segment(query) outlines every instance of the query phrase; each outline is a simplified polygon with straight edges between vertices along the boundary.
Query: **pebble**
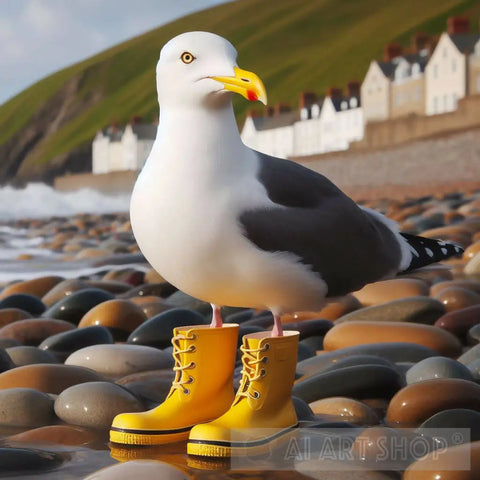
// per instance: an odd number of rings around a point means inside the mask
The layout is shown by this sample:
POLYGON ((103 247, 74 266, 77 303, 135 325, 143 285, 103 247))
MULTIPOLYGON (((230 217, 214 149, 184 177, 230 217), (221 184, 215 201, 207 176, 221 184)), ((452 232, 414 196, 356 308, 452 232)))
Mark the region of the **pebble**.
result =
POLYGON ((17 367, 0 374, 0 390, 18 387, 31 388, 47 393, 59 394, 65 389, 73 385, 85 382, 98 381, 105 380, 99 374, 89 369, 77 366, 49 364, 36 364, 17 367))
POLYGON ((140 307, 147 319, 154 317, 156 315, 172 308, 165 305, 160 297, 152 296, 146 296, 144 297, 131 297, 129 300, 140 307))
POLYGON ((480 241, 476 241, 470 245, 466 248, 463 254, 463 258, 467 259, 468 260, 472 259, 474 256, 480 252, 480 241))
POLYGON ((104 430, 109 429, 114 418, 117 414, 125 412, 138 412, 145 409, 139 400, 125 389, 120 386, 113 383, 99 381, 97 382, 88 382, 72 386, 62 391, 55 401, 55 412, 58 417, 66 423, 95 429, 104 430))
POLYGON ((149 379, 133 381, 126 383, 115 382, 120 384, 143 402, 148 408, 152 408, 157 405, 163 402, 171 389, 172 380, 168 378, 158 377, 154 377, 149 379))
POLYGON ((75 292, 81 290, 88 288, 88 285, 83 281, 76 279, 67 279, 59 283, 48 292, 42 298, 43 303, 48 307, 49 307, 75 292))
POLYGON ((479 384, 480 382, 480 358, 479 358, 470 363, 466 365, 469 370, 474 378, 479 384))
POLYGON ((395 300, 389 302, 360 309, 343 316, 334 323, 338 324, 343 322, 360 321, 404 322, 411 322, 429 324, 433 324, 439 317, 445 313, 445 308, 440 301, 424 296, 418 296, 395 300))
MULTIPOLYGON (((177 291, 176 287, 166 282, 161 283, 155 283, 143 284, 135 288, 132 288, 124 294, 118 296, 121 298, 129 299, 132 297, 141 296, 154 296, 162 298, 168 297, 177 291)), ((179 293, 179 299, 184 299, 193 303, 198 303, 198 301, 192 297, 186 296, 186 298, 183 297, 183 292, 179 292, 182 293, 181 297, 179 293)), ((173 306, 174 300, 173 299, 170 308, 174 307, 173 306)), ((204 301, 199 303, 203 305, 204 301)))
POLYGON ((438 379, 427 380, 409 385, 400 390, 391 400, 387 412, 386 418, 389 424, 408 427, 417 427, 427 419, 440 411, 453 408, 467 408, 476 410, 480 410, 480 386, 473 382, 461 379, 444 378, 438 379))
POLYGON ((394 342, 392 343, 380 343, 356 345, 352 347, 343 348, 330 352, 325 352, 312 358, 303 361, 297 364, 297 374, 301 376, 314 374, 330 367, 341 360, 358 355, 371 355, 380 357, 394 363, 408 361, 417 362, 428 357, 438 355, 435 351, 427 347, 411 343, 401 342, 394 342))
POLYGON ((480 359, 480 344, 477 344, 470 348, 466 351, 460 356, 457 359, 459 362, 465 365, 469 364, 479 359, 480 359))
POLYGON ((57 452, 52 452, 45 450, 26 448, 16 448, 0 447, 0 463, 3 477, 10 473, 16 478, 21 474, 38 475, 42 472, 52 470, 58 467, 69 458, 69 455, 57 452))
POLYGON ((188 295, 181 291, 176 291, 176 292, 168 296, 165 303, 171 307, 175 307, 193 310, 203 315, 211 315, 212 309, 210 304, 197 299, 188 295))
POLYGON ((462 287, 452 286, 441 290, 434 298, 440 301, 444 305, 447 312, 456 311, 474 305, 480 305, 480 295, 472 291, 462 287))
POLYGON ((87 444, 96 439, 95 433, 82 427, 70 425, 49 425, 32 429, 7 437, 7 441, 11 442, 34 443, 50 443, 63 445, 78 446, 87 444))
POLYGON ((346 420, 352 423, 363 425, 375 425, 379 423, 379 419, 375 411, 365 404, 359 401, 345 397, 330 397, 315 401, 309 404, 309 405, 315 415, 327 415, 336 417, 340 417, 340 419, 346 420))
POLYGON ((8 354, 4 349, 0 349, 0 372, 3 372, 15 367, 14 363, 12 362, 11 358, 8 354))
POLYGON ((439 452, 433 452, 419 459, 408 467, 403 474, 402 480, 478 480, 478 473, 480 470, 480 441, 469 444, 464 444, 453 446, 439 452))
POLYGON ((5 326, 0 329, 0 338, 14 339, 24 345, 38 346, 41 342, 52 335, 72 330, 76 327, 68 321, 45 318, 36 318, 34 319, 29 319, 21 320, 5 326))
POLYGON ((105 290, 91 288, 87 288, 73 293, 57 302, 44 312, 44 316, 52 318, 59 319, 71 322, 77 325, 86 313, 100 303, 113 299, 113 295, 105 290))
POLYGON ((7 308, 17 308, 26 311, 32 315, 35 316, 43 314, 45 312, 46 308, 45 304, 37 297, 29 294, 17 293, 18 294, 13 294, 3 298, 0 302, 0 310, 7 308))
POLYGON ((40 298, 42 297, 55 286, 59 283, 64 280, 62 277, 56 276, 46 276, 38 278, 15 283, 8 286, 0 293, 0 300, 12 294, 28 294, 40 298))
POLYGON ((204 316, 195 311, 183 308, 174 308, 154 316, 142 324, 131 333, 127 340, 128 344, 143 345, 159 348, 164 348, 170 345, 173 334, 173 329, 180 326, 203 325, 209 323, 204 316))
POLYGON ((106 345, 95 345, 83 348, 71 354, 65 361, 65 365, 75 365, 79 367, 86 367, 103 375, 117 378, 141 371, 150 370, 154 370, 173 367, 173 361, 171 356, 167 353, 148 346, 120 344, 106 345))
POLYGON ((409 369, 406 374, 406 380, 407 384, 411 384, 436 378, 458 378, 466 380, 475 381, 471 373, 466 366, 459 362, 450 358, 438 356, 436 357, 430 357, 419 362, 409 369))
MULTIPOLYGON (((84 480, 125 480, 135 478, 139 478, 143 480, 155 480, 159 479, 172 480, 188 480, 192 478, 190 475, 176 467, 165 462, 157 460, 131 460, 127 462, 118 464, 101 469, 85 478, 84 480)), ((215 478, 222 480, 223 476, 215 474, 215 478)))
POLYGON ((432 431, 439 429, 451 429, 451 432, 447 430, 441 433, 448 434, 448 445, 452 445, 461 443, 478 441, 480 440, 480 412, 469 409, 459 409, 449 409, 441 411, 424 421, 416 431, 422 434, 431 435, 432 431), (458 430, 460 429, 468 429, 465 436, 458 430), (427 430, 433 430, 430 432, 427 430))
POLYGON ((20 309, 16 308, 7 308, 0 310, 0 328, 11 323, 24 319, 33 318, 33 317, 30 313, 20 309))
POLYGON ((106 249, 96 248, 93 247, 89 248, 85 248, 79 251, 75 256, 75 260, 80 260, 96 258, 109 256, 112 252, 110 250, 106 249))
POLYGON ((299 332, 299 339, 302 340, 312 337, 323 336, 332 328, 334 324, 332 321, 324 319, 312 319, 308 320, 305 320, 294 323, 287 323, 283 324, 283 330, 294 330, 299 332))
POLYGON ((433 264, 428 266, 399 275, 402 278, 412 278, 416 279, 423 280, 430 284, 445 281, 449 281, 453 279, 453 275, 449 266, 442 265, 438 264, 433 264))
POLYGON ((480 323, 475 325, 469 329, 466 336, 466 340, 470 345, 474 345, 480 342, 480 323))
POLYGON ((460 278, 462 279, 457 279, 449 281, 443 281, 432 285, 430 289, 430 295, 434 296, 444 289, 450 287, 458 287, 466 289, 480 294, 480 281, 464 278, 460 278))
POLYGON ((9 355, 16 367, 17 366, 21 366, 42 363, 58 363, 57 359, 51 352, 42 350, 40 348, 32 346, 16 346, 5 349, 8 355, 9 355))
POLYGON ((365 285, 361 290, 352 293, 363 306, 372 306, 404 298, 429 295, 429 287, 427 282, 418 279, 402 278, 394 278, 396 279, 385 280, 365 285))
POLYGON ((15 426, 34 427, 48 425, 54 422, 55 417, 53 408, 54 400, 48 395, 40 391, 30 388, 8 388, 0 391, 0 424, 5 425, 15 426))
POLYGON ((324 343, 324 348, 329 351, 366 343, 385 342, 393 341, 398 342, 410 342, 428 347, 443 355, 455 357, 461 353, 461 345, 459 341, 455 336, 444 330, 433 326, 413 323, 370 321, 358 321, 354 322, 345 322, 334 326, 325 336, 324 343))
POLYGON ((97 280, 86 280, 85 283, 90 288, 98 288, 104 290, 113 294, 122 294, 130 290, 133 287, 129 284, 124 282, 117 281, 97 280))
POLYGON ((0 349, 5 349, 16 346, 20 346, 21 344, 17 340, 6 338, 1 338, 0 336, 0 349))
POLYGON ((102 326, 90 326, 92 327, 80 328, 60 333, 51 336, 47 338, 39 345, 39 349, 49 353, 55 358, 62 362, 72 353, 86 346, 101 344, 113 344, 113 338, 109 330, 102 326))
POLYGON ((474 257, 470 259, 464 268, 464 273, 469 276, 478 277, 476 278, 480 277, 480 253, 477 253, 474 257))
POLYGON ((437 320, 433 325, 448 331, 457 336, 460 340, 465 341, 467 333, 472 327, 480 323, 480 304, 448 312, 437 320))
POLYGON ((83 315, 78 325, 80 329, 94 325, 99 326, 107 327, 117 341, 125 341, 129 334, 144 322, 147 318, 140 307, 127 300, 117 299, 112 299, 103 302, 95 306, 83 315))
POLYGON ((390 398, 404 385, 403 380, 400 375, 395 369, 382 365, 368 365, 351 366, 337 369, 312 375, 300 380, 293 386, 292 394, 301 398, 308 403, 328 397, 340 396, 351 397, 356 399, 369 398, 390 398))

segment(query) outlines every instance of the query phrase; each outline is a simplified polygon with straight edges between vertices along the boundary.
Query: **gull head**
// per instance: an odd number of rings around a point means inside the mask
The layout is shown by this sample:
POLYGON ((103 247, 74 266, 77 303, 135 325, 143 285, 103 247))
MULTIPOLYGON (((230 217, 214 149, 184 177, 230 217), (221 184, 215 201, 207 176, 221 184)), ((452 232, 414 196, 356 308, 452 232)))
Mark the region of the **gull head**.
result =
POLYGON ((236 62, 237 52, 231 43, 218 35, 206 32, 187 32, 173 38, 162 48, 156 70, 158 98, 160 107, 166 107, 185 108, 198 106, 216 108, 228 105, 231 100, 231 92, 237 93, 252 101, 258 100, 266 104, 267 100, 265 88, 259 77, 253 73, 239 68, 236 62))

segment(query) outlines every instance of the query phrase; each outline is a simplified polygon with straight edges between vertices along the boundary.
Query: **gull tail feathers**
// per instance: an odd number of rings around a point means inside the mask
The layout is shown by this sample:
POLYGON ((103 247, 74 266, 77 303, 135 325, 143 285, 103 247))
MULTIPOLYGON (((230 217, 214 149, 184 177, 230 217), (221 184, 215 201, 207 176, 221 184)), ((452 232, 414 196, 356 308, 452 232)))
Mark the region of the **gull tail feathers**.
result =
POLYGON ((411 261, 409 265, 403 272, 414 270, 430 264, 444 260, 454 256, 458 256, 462 254, 464 250, 460 245, 450 242, 445 242, 440 240, 436 240, 405 233, 399 233, 407 242, 412 255, 411 261))

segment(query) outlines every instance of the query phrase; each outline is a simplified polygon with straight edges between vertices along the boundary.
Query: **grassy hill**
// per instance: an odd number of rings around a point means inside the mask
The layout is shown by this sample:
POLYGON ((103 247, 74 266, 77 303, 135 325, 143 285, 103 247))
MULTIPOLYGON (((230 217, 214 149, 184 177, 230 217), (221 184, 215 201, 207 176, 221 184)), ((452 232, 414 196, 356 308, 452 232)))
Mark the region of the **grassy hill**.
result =
MULTIPOLYGON (((239 0, 187 16, 123 43, 45 78, 27 89, 0 107, 0 183, 16 176, 25 179, 47 179, 66 170, 85 170, 91 140, 99 129, 114 122, 124 123, 135 114, 154 119, 158 114, 154 76, 155 66, 161 46, 172 37, 185 31, 198 30, 212 31, 229 39, 239 51, 238 63, 241 67, 254 71, 264 80, 271 104, 279 101, 296 104, 299 90, 322 92, 330 85, 344 86, 351 79, 362 80, 372 58, 381 58, 384 43, 396 41, 408 46, 412 32, 421 31, 436 35, 443 31, 448 16, 460 14, 470 16, 472 29, 477 30, 480 8, 479 0, 393 0, 278 0, 274 2, 259 0, 239 0)), ((239 119, 252 104, 238 98, 235 105, 239 119)))

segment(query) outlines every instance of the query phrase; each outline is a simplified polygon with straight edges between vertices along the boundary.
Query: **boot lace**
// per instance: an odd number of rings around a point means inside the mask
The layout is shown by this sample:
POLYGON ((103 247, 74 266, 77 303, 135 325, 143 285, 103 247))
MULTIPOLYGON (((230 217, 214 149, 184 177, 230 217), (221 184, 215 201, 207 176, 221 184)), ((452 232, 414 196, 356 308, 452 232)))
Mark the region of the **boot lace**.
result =
POLYGON ((237 397, 246 397, 254 399, 260 398, 260 392, 253 389, 252 383, 262 378, 266 375, 266 370, 260 367, 268 361, 268 357, 262 353, 269 350, 270 346, 267 342, 263 347, 252 349, 242 345, 240 349, 242 353, 242 361, 243 367, 241 371, 242 377, 242 382, 237 393, 237 397))
POLYGON ((185 370, 194 369, 196 365, 193 361, 183 364, 180 355, 185 354, 192 353, 196 351, 195 345, 190 345, 185 349, 180 349, 180 340, 188 340, 192 341, 196 340, 197 336, 195 333, 190 336, 184 335, 177 335, 172 338, 174 365, 173 369, 175 372, 175 378, 172 384, 172 392, 176 389, 181 389, 184 394, 189 394, 190 390, 184 385, 193 383, 194 379, 190 374, 187 379, 183 373, 185 370))

